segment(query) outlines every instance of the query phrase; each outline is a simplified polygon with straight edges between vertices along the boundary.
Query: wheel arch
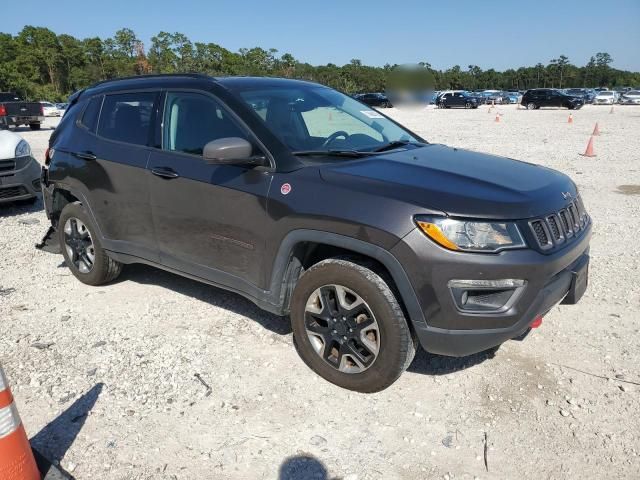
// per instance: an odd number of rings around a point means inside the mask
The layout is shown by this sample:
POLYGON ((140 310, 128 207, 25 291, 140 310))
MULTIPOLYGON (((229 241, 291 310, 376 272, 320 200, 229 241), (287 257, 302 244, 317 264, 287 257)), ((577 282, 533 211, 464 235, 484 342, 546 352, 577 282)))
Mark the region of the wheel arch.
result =
POLYGON ((334 233, 312 230, 296 230, 289 233, 282 242, 275 258, 272 271, 270 292, 281 306, 284 314, 288 314, 290 301, 293 290, 298 280, 306 268, 325 259, 340 256, 354 256, 361 259, 371 261, 382 269, 382 273, 388 276, 393 283, 390 287, 395 290, 399 301, 412 322, 425 322, 424 316, 419 304, 416 294, 402 265, 389 251, 380 246, 354 238, 334 233))

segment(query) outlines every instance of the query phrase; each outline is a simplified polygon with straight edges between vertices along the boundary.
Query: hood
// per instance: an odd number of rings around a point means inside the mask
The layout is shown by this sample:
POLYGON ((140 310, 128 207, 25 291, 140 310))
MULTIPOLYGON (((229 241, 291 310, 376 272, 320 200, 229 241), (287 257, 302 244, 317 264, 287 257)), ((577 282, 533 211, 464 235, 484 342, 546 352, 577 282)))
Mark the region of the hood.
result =
POLYGON ((524 219, 544 215, 561 209, 568 204, 562 193, 569 192, 574 198, 577 194, 575 186, 569 177, 559 172, 541 166, 501 157, 432 144, 424 147, 351 161, 347 163, 326 165, 320 168, 320 174, 324 180, 334 185, 388 197, 415 205, 424 209, 440 211, 452 216, 494 219, 524 219))
POLYGON ((15 150, 18 144, 22 140, 21 136, 8 130, 0 130, 0 159, 11 159, 15 158, 15 150))

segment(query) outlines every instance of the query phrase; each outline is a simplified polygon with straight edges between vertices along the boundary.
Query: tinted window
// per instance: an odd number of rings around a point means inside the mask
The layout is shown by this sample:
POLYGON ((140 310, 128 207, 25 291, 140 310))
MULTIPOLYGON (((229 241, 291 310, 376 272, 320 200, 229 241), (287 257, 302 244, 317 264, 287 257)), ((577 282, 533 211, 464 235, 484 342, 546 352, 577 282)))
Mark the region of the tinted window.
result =
POLYGON ((236 137, 248 139, 247 135, 220 105, 217 101, 206 95, 194 93, 179 92, 173 93, 169 92, 166 98, 163 127, 163 149, 198 155, 202 155, 204 147, 208 142, 221 138, 236 137))
POLYGON ((103 96, 97 96, 90 99, 82 115, 81 124, 89 130, 95 132, 96 127, 102 104, 103 96))
POLYGON ((118 94, 105 96, 100 116, 98 128, 98 135, 113 140, 139 145, 146 145, 148 141, 151 119, 152 108, 156 97, 156 93, 144 92, 136 93, 118 94))

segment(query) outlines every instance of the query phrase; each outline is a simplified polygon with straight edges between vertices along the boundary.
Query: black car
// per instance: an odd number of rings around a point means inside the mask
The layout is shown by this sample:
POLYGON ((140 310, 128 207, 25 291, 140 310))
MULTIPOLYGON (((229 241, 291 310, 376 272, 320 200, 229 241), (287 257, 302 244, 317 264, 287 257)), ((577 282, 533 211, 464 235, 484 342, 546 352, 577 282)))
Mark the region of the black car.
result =
POLYGON ((144 263, 239 293, 269 312, 290 317, 295 344, 303 360, 319 375, 340 386, 366 393, 388 388, 410 364, 418 344, 431 353, 462 356, 488 349, 528 332, 557 303, 575 304, 586 289, 591 222, 574 183, 564 174, 532 164, 430 143, 386 116, 335 90, 310 82, 271 78, 213 78, 195 74, 150 76, 102 82, 72 96, 67 112, 52 135, 42 176, 46 213, 52 224, 39 248, 60 253, 76 279, 93 286, 116 280, 125 264, 144 263))
POLYGON ((354 96, 357 100, 370 106, 386 108, 390 108, 393 106, 392 103, 386 95, 381 93, 362 93, 354 96))
POLYGON ((589 89, 581 88, 571 88, 564 91, 567 95, 577 97, 582 99, 586 103, 593 103, 595 96, 595 92, 589 89))
POLYGON ((568 95, 558 90, 541 88, 527 90, 523 96, 521 102, 522 105, 531 110, 543 107, 561 107, 571 109, 580 109, 585 103, 583 99, 578 97, 568 95))
POLYGON ((470 93, 459 91, 448 91, 440 94, 437 101, 437 106, 440 108, 448 108, 457 107, 470 109, 471 108, 477 108, 479 104, 478 98, 469 94, 470 93))

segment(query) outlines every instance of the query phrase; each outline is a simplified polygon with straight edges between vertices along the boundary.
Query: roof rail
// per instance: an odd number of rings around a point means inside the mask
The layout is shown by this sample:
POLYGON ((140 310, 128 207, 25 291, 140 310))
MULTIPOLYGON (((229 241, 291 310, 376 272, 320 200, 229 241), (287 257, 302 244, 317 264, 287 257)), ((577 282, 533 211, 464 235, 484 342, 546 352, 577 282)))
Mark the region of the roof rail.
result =
POLYGON ((91 88, 109 83, 118 81, 140 79, 156 78, 169 77, 186 77, 204 79, 210 79, 213 77, 200 73, 169 73, 165 74, 147 74, 122 77, 115 78, 103 80, 93 84, 87 88, 91 88))

